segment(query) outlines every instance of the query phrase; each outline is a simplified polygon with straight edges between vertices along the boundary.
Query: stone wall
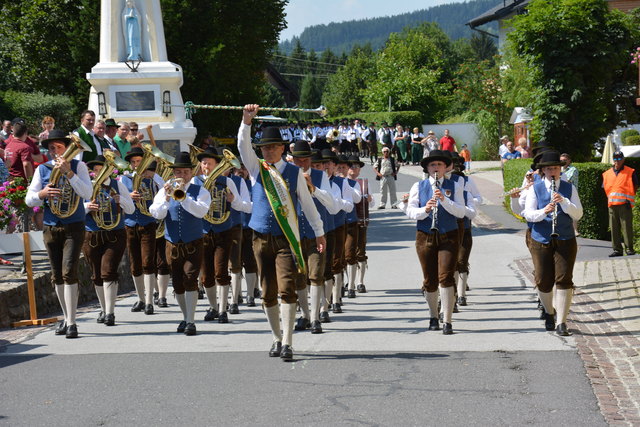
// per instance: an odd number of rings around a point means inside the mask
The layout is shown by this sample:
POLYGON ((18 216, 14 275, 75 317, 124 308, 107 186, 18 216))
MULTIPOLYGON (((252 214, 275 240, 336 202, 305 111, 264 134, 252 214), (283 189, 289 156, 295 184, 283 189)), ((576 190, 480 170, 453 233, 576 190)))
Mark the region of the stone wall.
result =
MULTIPOLYGON (((26 274, 20 274, 7 277, 0 281, 0 328, 9 328, 12 322, 29 319, 30 317, 26 274)), ((34 282, 38 317, 49 317, 61 314, 61 309, 53 286, 51 282, 51 272, 34 272, 34 282)), ((97 300, 95 289, 90 280, 91 274, 90 269, 83 256, 81 256, 79 267, 79 305, 97 300)), ((127 293, 134 289, 133 281, 130 273, 128 256, 126 252, 119 266, 120 283, 119 288, 119 293, 127 293)), ((40 263, 45 263, 48 270, 49 260, 45 257, 40 263)))

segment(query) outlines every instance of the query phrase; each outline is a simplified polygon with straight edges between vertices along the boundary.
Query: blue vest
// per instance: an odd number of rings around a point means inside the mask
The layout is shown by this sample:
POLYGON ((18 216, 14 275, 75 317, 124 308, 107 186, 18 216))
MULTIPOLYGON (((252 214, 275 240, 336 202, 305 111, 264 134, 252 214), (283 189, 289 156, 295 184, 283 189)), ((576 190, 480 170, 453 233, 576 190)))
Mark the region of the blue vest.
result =
MULTIPOLYGON (((251 213, 242 212, 242 225, 243 229, 248 228, 249 228, 249 223, 251 219, 251 213)), ((250 179, 244 179, 245 183, 247 186, 249 193, 251 195, 252 187, 250 179)))
MULTIPOLYGON (((50 226, 55 226, 59 224, 70 224, 78 222, 85 222, 85 216, 84 201, 81 197, 77 209, 69 218, 60 218, 51 212, 47 198, 44 202, 44 224, 50 226)), ((41 165, 37 168, 40 174, 41 182, 43 188, 48 184, 53 167, 53 163, 51 161, 41 165)), ((74 159, 71 162, 71 169, 76 175, 77 173, 79 161, 74 159)))
MULTIPOLYGON (((231 228, 237 225, 242 224, 242 212, 237 210, 230 207, 231 211, 230 218, 231 224, 231 228)), ((239 196, 241 192, 241 183, 243 179, 241 177, 234 175, 230 175, 230 177, 236 186, 239 196)))
MULTIPOLYGON (((439 202, 437 209, 438 223, 437 221, 438 232, 441 234, 457 229, 457 218, 445 210, 439 202)), ((429 179, 425 179, 419 183, 419 206, 424 207, 429 200, 433 197, 433 192, 429 179)), ((422 220, 417 221, 417 229, 426 233, 432 234, 431 228, 432 222, 433 210, 428 216, 428 217, 422 220)), ((451 191, 451 200, 455 201, 455 183, 448 179, 444 179, 442 185, 441 190, 443 193, 447 190, 451 191)))
MULTIPOLYGON (((102 230, 96 223, 92 214, 93 213, 87 213, 85 223, 85 230, 93 232, 97 231, 102 230)), ((120 195, 116 179, 111 179, 109 187, 116 193, 120 195)), ((113 214, 116 215, 120 207, 112 198, 110 203, 113 214)), ((124 223, 121 213, 121 217, 118 225, 111 230, 120 230, 124 228, 124 223)), ((98 214, 98 212, 95 213, 98 214)))
MULTIPOLYGON (((340 210, 337 214, 334 215, 334 229, 340 227, 346 223, 346 213, 344 210, 340 210)), ((336 176, 330 178, 331 182, 337 185, 340 190, 340 194, 342 198, 343 193, 342 186, 343 186, 344 178, 336 176)))
MULTIPOLYGON (((557 204, 557 216, 556 231, 559 235, 556 239, 563 240, 568 240, 575 237, 573 226, 573 221, 569 215, 564 213, 561 206, 557 204)), ((540 243, 547 244, 551 241, 552 223, 552 213, 549 213, 543 220, 532 224, 532 238, 540 243)), ((551 195, 545 186, 543 179, 535 183, 533 187, 537 198, 537 209, 542 209, 551 202, 551 195)), ((570 199, 572 194, 572 184, 561 180, 557 191, 565 198, 570 199)))
MULTIPOLYGON (((170 199, 168 212, 165 218, 165 238, 172 243, 188 243, 196 240, 202 238, 203 219, 194 216, 183 208, 180 202, 170 199)), ((202 186, 191 183, 187 191, 187 197, 197 200, 201 187, 202 186)))
MULTIPOLYGON (((125 215, 124 223, 127 227, 144 226, 156 221, 154 217, 142 214, 137 206, 138 205, 134 202, 135 209, 134 213, 125 215)), ((125 186, 129 192, 133 192, 133 186, 132 177, 123 175, 120 180, 125 186)), ((155 185, 153 179, 143 179, 142 182, 149 188, 155 185)), ((147 201, 147 211, 152 202, 152 200, 147 201)))
MULTIPOLYGON (((299 202, 297 209, 298 217, 299 221, 300 237, 303 238, 315 239, 316 236, 305 215, 299 202)), ((327 210, 321 202, 315 198, 313 198, 314 203, 323 222, 323 230, 326 234, 327 230, 326 217, 329 215, 327 210)), ((320 188, 324 172, 310 168, 311 181, 315 187, 320 188)))
MULTIPOLYGON (((356 209, 354 203, 354 208, 351 212, 347 213, 346 214, 346 223, 349 224, 353 223, 358 221, 356 209)), ((353 180, 346 178, 348 179, 346 179, 349 185, 353 188, 357 185, 360 185, 354 180, 353 180)))
MULTIPOLYGON (((465 216, 463 219, 464 225, 464 229, 471 229, 471 219, 469 218, 465 215, 465 216)), ((469 193, 466 191, 463 192, 464 197, 465 207, 468 202, 469 197, 471 197, 469 193)))
MULTIPOLYGON (((262 182, 261 175, 259 174, 255 184, 252 188, 253 209, 249 225, 254 231, 264 234, 270 234, 276 236, 284 234, 273 213, 265 192, 262 182)), ((294 207, 298 205, 297 193, 296 193, 299 170, 297 166, 287 163, 282 174, 283 178, 287 183, 294 207)))

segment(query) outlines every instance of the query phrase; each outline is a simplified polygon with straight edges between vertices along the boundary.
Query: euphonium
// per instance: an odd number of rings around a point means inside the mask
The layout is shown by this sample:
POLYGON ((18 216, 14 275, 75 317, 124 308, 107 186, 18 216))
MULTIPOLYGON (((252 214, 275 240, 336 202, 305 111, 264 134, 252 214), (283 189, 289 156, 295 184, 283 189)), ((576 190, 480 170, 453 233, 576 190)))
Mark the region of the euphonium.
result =
MULTIPOLYGON (((165 182, 169 181, 173 173, 173 170, 170 166, 175 162, 175 158, 163 152, 159 149, 154 146, 150 148, 152 152, 157 161, 157 165, 156 172, 163 180, 165 182)), ((165 224, 164 219, 159 221, 156 231, 156 238, 160 238, 164 236, 165 230, 165 224)))
POLYGON ((239 169, 241 167, 240 163, 230 150, 223 149, 223 157, 214 170, 208 174, 202 186, 211 193, 211 203, 210 208, 204 218, 212 224, 220 224, 225 222, 231 214, 227 204, 226 196, 228 188, 221 190, 216 187, 216 181, 218 177, 231 168, 239 169))
MULTIPOLYGON (((79 205, 80 197, 73 189, 68 179, 64 176, 59 168, 54 167, 49 178, 49 182, 53 187, 61 190, 60 196, 50 197, 48 203, 51 211, 60 218, 67 218, 73 215, 76 211, 79 205)), ((59 157, 69 162, 81 152, 86 151, 91 151, 91 148, 75 134, 69 135, 71 142, 63 154, 59 157)))
POLYGON ((120 223, 121 217, 120 209, 114 215, 113 208, 111 201, 112 199, 112 192, 101 188, 116 167, 123 168, 127 167, 126 163, 120 159, 116 157, 113 151, 104 149, 103 155, 106 161, 93 183, 93 190, 91 200, 96 202, 99 206, 99 210, 91 212, 91 214, 98 227, 105 230, 112 230, 120 223))
POLYGON ((141 194, 142 198, 135 202, 136 206, 143 215, 151 216, 151 214, 148 210, 147 201, 153 201, 155 194, 153 182, 151 182, 150 189, 143 181, 144 173, 148 168, 150 164, 154 161, 155 157, 152 150, 154 147, 148 143, 142 143, 142 147, 144 152, 142 159, 136 168, 132 183, 132 187, 133 191, 136 191, 141 194))
POLYGON ((173 178, 168 182, 171 188, 167 194, 175 200, 179 202, 183 201, 186 197, 186 193, 184 189, 185 185, 185 180, 181 178, 173 178))
POLYGON ((331 131, 331 132, 327 138, 328 143, 329 142, 332 142, 336 140, 339 136, 340 134, 339 130, 335 129, 331 131))

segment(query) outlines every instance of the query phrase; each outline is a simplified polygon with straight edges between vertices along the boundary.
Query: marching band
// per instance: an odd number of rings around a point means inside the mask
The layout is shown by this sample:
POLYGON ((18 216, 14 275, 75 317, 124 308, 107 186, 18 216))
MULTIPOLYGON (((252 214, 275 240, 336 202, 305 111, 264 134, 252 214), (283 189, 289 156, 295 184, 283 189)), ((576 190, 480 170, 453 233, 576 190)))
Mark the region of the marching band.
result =
MULTIPOLYGON (((54 333, 71 338, 77 337, 78 262, 81 250, 87 259, 101 310, 97 322, 114 327, 120 260, 127 249, 137 300, 131 311, 154 315, 154 306, 166 308, 169 279, 183 317, 176 330, 188 336, 197 335, 195 320, 199 284, 203 286, 209 306, 203 320, 229 323, 228 314, 240 314, 243 276, 246 284, 246 304, 251 308, 259 296, 273 337, 268 355, 287 361, 293 360, 293 330, 322 334, 322 324, 332 321, 328 313, 343 313, 343 296, 352 299, 368 290, 364 282, 367 268, 366 243, 370 209, 375 205, 367 179, 360 178, 363 151, 357 142, 390 141, 390 134, 352 125, 340 130, 345 154, 338 155, 331 149, 311 149, 321 133, 309 127, 301 131, 291 149, 292 162, 282 160, 288 140, 277 127, 266 127, 252 143, 252 122, 261 108, 253 104, 245 106, 238 134, 238 159, 230 151, 211 148, 170 157, 148 142, 132 148, 122 160, 107 149, 86 164, 77 158, 88 148, 81 138, 54 129, 42 143, 55 159, 39 166, 29 187, 26 202, 30 206, 44 206, 44 238, 52 269, 52 279, 64 316, 54 333), (118 177, 113 169, 130 169, 118 177)), ((423 274, 422 289, 429 311, 429 330, 442 330, 445 335, 453 334, 453 316, 458 306, 466 306, 473 219, 482 200, 473 179, 464 174, 464 159, 448 151, 432 150, 421 162, 426 178, 414 184, 409 193, 396 204, 416 225, 416 250, 423 274)), ((536 179, 529 173, 522 188, 511 190, 512 208, 530 223, 526 241, 533 258, 537 291, 544 310, 545 328, 567 336, 566 320, 572 298, 572 272, 577 250, 573 224, 583 213, 575 187, 561 179, 559 153, 547 148, 535 158, 536 179)), ((331 140, 332 132, 322 134, 323 139, 331 140)))

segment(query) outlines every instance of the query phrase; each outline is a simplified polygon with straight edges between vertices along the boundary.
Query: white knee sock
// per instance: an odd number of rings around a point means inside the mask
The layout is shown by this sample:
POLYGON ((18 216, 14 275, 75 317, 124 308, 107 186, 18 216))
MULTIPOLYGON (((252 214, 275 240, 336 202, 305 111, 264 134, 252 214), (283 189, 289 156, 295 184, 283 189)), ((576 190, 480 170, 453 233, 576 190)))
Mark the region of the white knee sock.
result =
POLYGON ((322 306, 322 311, 328 311, 330 296, 332 294, 333 286, 333 280, 326 280, 324 283, 324 300, 322 306))
POLYGON ((349 289, 351 290, 355 290, 355 284, 358 265, 356 264, 349 264, 347 267, 348 274, 349 278, 349 289))
POLYGON ((158 275, 157 280, 157 285, 159 294, 159 298, 166 298, 170 276, 168 275, 158 275))
POLYGON ((219 313, 225 313, 227 310, 228 301, 229 285, 225 285, 227 286, 216 286, 220 289, 219 306, 219 313))
POLYGON ((556 296, 557 300, 556 305, 558 314, 558 318, 557 323, 566 323, 572 301, 573 289, 558 289, 556 296))
POLYGON ((280 309, 278 304, 271 307, 265 307, 264 310, 268 320, 269 325, 271 329, 274 341, 282 342, 282 333, 280 325, 280 309))
POLYGON ((65 300, 65 287, 64 283, 59 285, 55 285, 55 289, 58 300, 62 310, 65 322, 69 321, 68 320, 67 310, 65 300))
POLYGON ((362 262, 358 262, 358 274, 359 272, 358 284, 364 284, 364 278, 367 267, 367 262, 365 261, 360 261, 362 262))
POLYGON ((283 338, 282 344, 292 346, 292 339, 295 320, 296 308, 296 303, 291 304, 283 303, 281 305, 282 316, 282 320, 283 338))
POLYGON ((333 302, 334 304, 342 302, 341 301, 341 295, 343 284, 343 277, 342 273, 339 273, 334 275, 333 297, 333 302))
POLYGON ((310 314, 310 318, 311 322, 319 320, 319 316, 321 301, 323 290, 323 286, 310 286, 311 304, 310 314))
POLYGON ((460 273, 459 276, 460 281, 459 279, 457 286, 458 294, 459 297, 466 297, 466 289, 468 278, 468 273, 460 273))
POLYGON ((258 279, 256 273, 245 273, 245 279, 247 287, 247 296, 253 297, 255 288, 256 288, 258 279))
POLYGON ((430 315, 429 313, 430 318, 437 318, 439 317, 438 308, 438 291, 434 291, 436 292, 426 292, 426 300, 428 304, 429 310, 430 315))
POLYGON ((105 300, 105 296, 104 285, 107 283, 103 283, 103 286, 94 286, 99 302, 101 309, 102 312, 106 312, 105 300))
POLYGON ((541 290, 537 290, 538 296, 544 308, 546 313, 550 314, 554 314, 555 313, 553 305, 553 292, 549 292, 545 293, 540 291, 541 290))
POLYGON ((217 299, 217 288, 219 288, 215 285, 207 289, 205 286, 205 291, 210 307, 216 309, 216 311, 218 306, 217 299))
POLYGON ((302 316, 307 319, 311 318, 310 317, 309 313, 308 290, 308 286, 303 289, 297 291, 298 301, 298 303, 300 307, 302 312, 302 316))
POLYGON ((444 316, 444 323, 451 323, 453 310, 455 299, 455 287, 448 287, 446 288, 440 288, 441 295, 442 305, 444 316))
POLYGON ((185 306, 186 310, 185 317, 185 321, 188 323, 194 323, 195 313, 197 305, 198 295, 198 291, 186 291, 184 295, 185 299, 185 306))
POLYGON ((144 295, 145 295, 144 290, 144 276, 142 275, 140 276, 133 276, 134 285, 139 301, 143 301, 145 300, 144 295))
POLYGON ((231 273, 232 300, 233 303, 238 304, 239 298, 241 294, 241 291, 242 277, 241 273, 231 273))
POLYGON ((144 282, 145 294, 145 305, 153 305, 153 295, 155 287, 156 282, 156 278, 154 274, 144 274, 143 278, 144 282))
POLYGON ((175 294, 175 297, 177 301, 183 315, 183 320, 186 321, 187 319, 186 314, 187 312, 185 295, 184 293, 182 294, 175 294))
POLYGON ((78 300, 78 284, 65 284, 65 292, 64 290, 65 303, 68 316, 67 323, 68 325, 72 325, 76 324, 76 316, 78 300))
POLYGON ((116 280, 111 282, 104 282, 105 306, 105 314, 114 314, 115 306, 118 290, 118 283, 116 280))

